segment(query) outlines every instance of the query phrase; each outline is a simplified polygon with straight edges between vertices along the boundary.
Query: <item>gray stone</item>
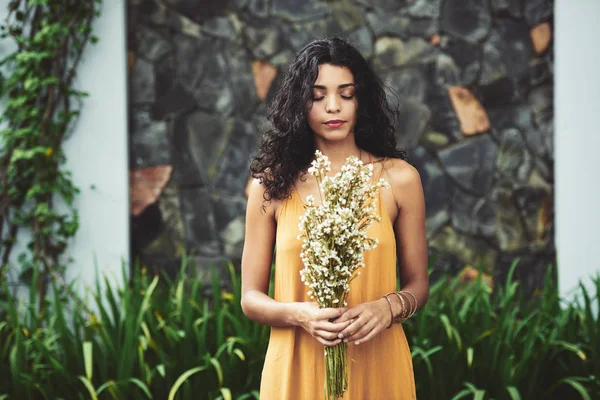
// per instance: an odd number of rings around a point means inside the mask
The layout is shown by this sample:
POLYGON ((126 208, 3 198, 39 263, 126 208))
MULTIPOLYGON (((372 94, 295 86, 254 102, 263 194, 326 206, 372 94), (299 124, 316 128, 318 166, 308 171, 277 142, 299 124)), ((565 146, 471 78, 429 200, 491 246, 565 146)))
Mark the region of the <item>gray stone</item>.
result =
POLYGON ((451 205, 451 219, 453 228, 460 232, 466 233, 471 236, 480 237, 488 239, 492 239, 495 235, 496 227, 496 216, 494 210, 487 199, 480 197, 474 197, 460 190, 454 190, 451 205))
POLYGON ((364 25, 365 20, 361 9, 348 2, 334 2, 329 5, 333 17, 343 31, 352 31, 357 29, 364 25))
POLYGON ((407 29, 407 33, 411 36, 417 36, 428 40, 435 34, 439 32, 439 20, 430 18, 421 18, 417 19, 411 19, 408 25, 407 29))
POLYGON ((224 254, 228 259, 237 260, 241 260, 244 244, 245 224, 245 220, 244 216, 240 216, 229 223, 229 224, 221 234, 221 238, 223 242, 224 254))
POLYGON ((167 5, 171 7, 179 13, 192 20, 202 22, 214 17, 224 15, 226 9, 227 11, 229 0, 215 1, 180 0, 164 0, 167 5))
POLYGON ((440 161, 445 169, 462 187, 471 192, 480 196, 486 195, 490 189, 495 170, 498 147, 487 134, 480 134, 473 138, 470 138, 443 150, 439 152, 440 161))
POLYGON ((426 218, 425 225, 426 236, 428 240, 429 239, 438 232, 445 226, 449 223, 450 219, 449 211, 445 210, 442 210, 435 213, 429 213, 432 215, 426 218))
POLYGON ((227 39, 233 41, 237 40, 237 33, 234 25, 231 19, 223 16, 210 18, 201 26, 201 30, 206 33, 215 37, 227 39))
POLYGON ((436 232, 449 221, 449 212, 452 195, 454 189, 452 183, 443 171, 438 167, 436 162, 429 152, 422 147, 418 147, 410 152, 410 156, 411 162, 419 172, 424 192, 426 211, 427 214, 426 225, 427 232, 429 237, 436 232))
POLYGON ((517 204, 522 214, 525 224, 530 242, 538 246, 543 246, 554 239, 549 235, 552 228, 554 211, 552 208, 552 190, 526 185, 515 187, 514 196, 517 204))
POLYGON ((406 12, 409 16, 417 18, 425 18, 438 19, 440 15, 441 0, 414 0, 406 7, 406 12))
POLYGON ((435 150, 445 148, 450 142, 447 136, 441 133, 433 131, 427 131, 421 138, 421 143, 427 148, 435 150))
POLYGON ((260 18, 265 19, 269 17, 271 9, 271 0, 248 0, 248 10, 250 14, 260 18))
POLYGON ((390 88, 400 100, 400 102, 408 101, 409 100, 415 102, 424 102, 427 90, 427 84, 426 77, 423 72, 422 68, 406 68, 404 69, 391 71, 380 76, 386 86, 390 88))
POLYGON ((427 94, 427 103, 432 111, 433 110, 430 124, 432 129, 447 136, 452 141, 462 140, 465 137, 460 128, 460 125, 448 95, 448 91, 435 87, 431 87, 427 94))
POLYGON ((548 83, 531 90, 528 97, 528 102, 533 113, 533 120, 538 127, 541 127, 548 123, 551 123, 553 119, 553 84, 548 83))
POLYGON ((273 56, 276 53, 282 48, 283 39, 280 27, 274 23, 267 22, 259 26, 254 26, 247 24, 242 28, 242 33, 248 49, 256 59, 263 60, 273 56))
POLYGON ((441 29, 449 33, 458 38, 474 43, 482 41, 488 33, 492 22, 491 12, 487 1, 473 0, 445 0, 443 5, 441 19, 441 29))
POLYGON ((175 55, 168 55, 159 62, 156 66, 156 100, 152 107, 152 114, 158 119, 163 119, 172 114, 176 114, 196 107, 196 102, 193 96, 183 87, 183 83, 177 77, 175 72, 177 69, 177 61, 175 55))
POLYGON ((269 59, 269 63, 274 66, 277 67, 283 66, 288 64, 294 54, 291 50, 287 49, 285 49, 275 54, 269 59))
POLYGON ((500 79, 506 76, 508 72, 508 69, 500 52, 492 43, 486 42, 483 47, 483 56, 480 81, 479 79, 480 84, 485 85, 489 84, 496 80, 500 79))
POLYGON ((454 62, 460 71, 460 83, 463 85, 470 85, 478 79, 482 66, 482 60, 483 54, 481 46, 458 39, 452 38, 446 42, 443 48, 446 53, 451 56, 454 62))
POLYGON ((374 8, 379 11, 392 12, 398 12, 403 7, 404 7, 408 0, 355 0, 356 3, 363 5, 367 7, 374 8))
POLYGON ((495 12, 502 11, 508 12, 512 17, 519 18, 523 17, 523 11, 522 0, 491 0, 491 4, 492 8, 495 12))
POLYGON ((299 50, 309 42, 316 38, 323 38, 331 36, 344 34, 341 28, 336 20, 332 18, 326 18, 328 19, 323 19, 298 23, 286 25, 283 26, 284 34, 294 50, 299 50))
POLYGON ((182 252, 185 248, 185 230, 182 217, 180 201, 179 196, 179 192, 172 178, 162 191, 158 204, 161 214, 164 221, 166 230, 169 236, 170 240, 175 246, 177 253, 182 252))
POLYGON ((131 104, 147 104, 152 103, 155 99, 155 77, 154 66, 148 62, 142 59, 137 59, 131 75, 130 85, 131 95, 131 104))
POLYGON ((552 81, 553 75, 552 66, 547 56, 542 58, 535 58, 530 62, 526 71, 524 71, 520 79, 520 85, 526 89, 532 88, 552 81))
POLYGON ((372 32, 367 26, 363 26, 358 29, 348 34, 348 39, 355 44, 358 49, 365 58, 371 58, 374 53, 374 38, 372 32))
POLYGON ((527 148, 522 135, 516 128, 511 128, 503 131, 501 135, 501 142, 497 162, 497 173, 504 179, 523 182, 528 180, 534 166, 534 160, 527 148))
POLYGON ((366 13, 366 19, 369 26, 373 31, 375 36, 379 37, 388 35, 393 36, 398 36, 404 38, 408 38, 408 28, 411 22, 410 18, 406 16, 399 16, 392 13, 385 13, 378 11, 374 11, 366 13))
POLYGON ((222 52, 228 64, 226 73, 227 73, 233 94, 234 111, 235 115, 243 118, 249 118, 252 114, 256 106, 260 101, 256 93, 256 88, 252 68, 251 61, 246 50, 242 47, 233 44, 229 44, 223 48, 222 52))
POLYGON ((496 259, 498 252, 489 246, 484 240, 459 233, 448 225, 435 235, 429 241, 429 247, 434 251, 454 257, 461 261, 463 266, 467 265, 474 266, 482 265, 485 273, 491 273, 494 271, 496 259))
POLYGON ((524 12, 526 20, 530 26, 536 25, 540 23, 549 20, 552 16, 553 12, 554 0, 525 0, 524 12))
POLYGON ((397 119, 395 123, 395 129, 397 141, 399 145, 408 150, 412 149, 417 146, 419 140, 428 124, 429 120, 431 116, 431 112, 427 106, 421 103, 408 101, 404 102, 397 119))
POLYGON ((230 259, 240 259, 244 240, 245 216, 246 202, 245 198, 233 198, 213 195, 213 205, 215 214, 217 230, 219 233, 219 237, 224 246, 225 255, 230 259))
POLYGON ((130 110, 130 118, 131 162, 135 168, 142 168, 161 165, 167 165, 171 163, 171 160, 167 135, 167 129, 165 121, 152 119, 148 111, 134 108, 130 110))
POLYGON ((533 114, 531 109, 526 103, 493 109, 488 109, 488 115, 493 126, 499 131, 504 129, 517 128, 522 134, 530 152, 538 157, 549 158, 545 135, 553 135, 550 130, 543 131, 535 126, 533 120, 533 114))
POLYGON ((501 251, 514 251, 524 248, 528 240, 526 232, 523 225, 520 212, 516 207, 513 195, 512 183, 508 182, 500 182, 492 191, 491 197, 494 204, 494 208, 497 219, 496 239, 501 251))
POLYGON ((434 59, 437 54, 437 49, 422 39, 418 38, 412 38, 407 41, 403 41, 399 38, 389 37, 380 37, 375 43, 375 49, 376 57, 374 61, 375 68, 382 71, 392 68, 419 63, 425 63, 434 59))
POLYGON ((213 209, 208 189, 184 188, 180 190, 180 194, 183 222, 186 231, 187 247, 195 253, 203 256, 214 257, 219 256, 222 252, 215 226, 215 221, 213 209))
POLYGON ((255 134, 253 124, 248 122, 236 120, 226 151, 219 164, 213 183, 214 186, 219 192, 229 196, 243 196, 248 179, 250 160, 250 155, 256 149, 257 141, 257 135, 255 134))
POLYGON ((186 138, 187 144, 187 150, 196 169, 202 176, 204 182, 210 182, 216 172, 218 162, 223 156, 227 150, 227 146, 235 128, 236 122, 233 118, 225 118, 198 111, 191 114, 179 118, 176 124, 175 136, 186 138))
POLYGON ((237 11, 241 11, 244 10, 247 5, 252 1, 250 0, 231 0, 229 4, 231 8, 237 11))
POLYGON ((447 88, 451 86, 455 86, 460 84, 460 72, 454 61, 451 57, 444 53, 440 53, 437 57, 435 63, 435 84, 438 86, 447 88))
POLYGON ((174 62, 175 74, 178 81, 183 83, 192 92, 194 87, 202 78, 205 74, 205 64, 207 60, 213 57, 213 53, 218 50, 217 42, 213 39, 202 36, 201 38, 194 38, 184 35, 176 34, 172 36, 176 49, 176 58, 174 62))
POLYGON ((487 43, 497 49, 501 57, 504 61, 508 74, 515 78, 520 76, 528 67, 531 59, 534 53, 529 28, 524 22, 506 18, 497 18, 489 37, 487 43))
POLYGON ((159 60, 169 53, 173 51, 173 45, 159 33, 154 30, 144 27, 140 27, 140 29, 136 29, 137 50, 136 55, 145 59, 153 63, 159 60))
POLYGON ((488 109, 492 108, 496 108, 509 105, 519 99, 519 89, 516 85, 515 81, 509 77, 505 76, 505 77, 497 79, 488 84, 480 86, 476 88, 476 94, 484 108, 488 109))
POLYGON ((308 21, 325 17, 329 12, 328 7, 324 4, 315 0, 306 0, 302 1, 292 0, 273 0, 273 14, 293 22, 308 21))

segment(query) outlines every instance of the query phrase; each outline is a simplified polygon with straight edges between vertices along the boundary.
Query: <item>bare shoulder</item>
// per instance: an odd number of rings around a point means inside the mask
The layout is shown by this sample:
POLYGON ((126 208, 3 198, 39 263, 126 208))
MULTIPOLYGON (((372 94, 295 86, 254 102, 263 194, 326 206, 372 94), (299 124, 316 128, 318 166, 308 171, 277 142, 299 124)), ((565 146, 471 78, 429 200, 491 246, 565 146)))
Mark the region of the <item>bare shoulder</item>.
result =
POLYGON ((274 217, 278 202, 275 200, 265 200, 265 187, 260 180, 255 178, 250 184, 248 191, 247 213, 251 213, 253 214, 258 212, 266 216, 274 217))
POLYGON ((405 160, 393 158, 394 159, 387 159, 383 166, 388 180, 397 203, 400 205, 408 200, 422 197, 423 190, 420 175, 417 169, 405 160))
POLYGON ((392 159, 387 159, 383 166, 385 170, 391 186, 395 188, 407 189, 414 186, 421 187, 421 182, 420 175, 416 168, 404 160, 394 158, 392 159))

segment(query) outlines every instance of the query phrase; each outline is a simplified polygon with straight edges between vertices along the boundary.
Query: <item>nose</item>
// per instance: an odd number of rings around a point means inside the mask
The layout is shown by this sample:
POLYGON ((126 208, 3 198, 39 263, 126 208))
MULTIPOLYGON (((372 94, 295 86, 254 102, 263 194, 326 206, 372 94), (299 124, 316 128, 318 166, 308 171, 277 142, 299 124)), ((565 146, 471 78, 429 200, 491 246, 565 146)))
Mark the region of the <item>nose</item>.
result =
POLYGON ((336 113, 340 111, 341 104, 337 96, 328 96, 326 103, 326 112, 331 113, 336 113))

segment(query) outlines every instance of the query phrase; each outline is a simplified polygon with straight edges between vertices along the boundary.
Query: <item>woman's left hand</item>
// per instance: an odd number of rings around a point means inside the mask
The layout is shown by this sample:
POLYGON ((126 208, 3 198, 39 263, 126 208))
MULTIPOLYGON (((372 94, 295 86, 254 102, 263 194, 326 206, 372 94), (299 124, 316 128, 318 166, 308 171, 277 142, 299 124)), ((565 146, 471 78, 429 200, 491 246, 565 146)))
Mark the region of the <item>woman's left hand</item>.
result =
POLYGON ((351 324, 339 333, 338 337, 343 338, 344 342, 353 342, 358 345, 371 339, 389 326, 393 317, 390 312, 390 307, 388 303, 384 298, 378 300, 360 304, 349 309, 334 322, 336 323, 353 320, 351 324))

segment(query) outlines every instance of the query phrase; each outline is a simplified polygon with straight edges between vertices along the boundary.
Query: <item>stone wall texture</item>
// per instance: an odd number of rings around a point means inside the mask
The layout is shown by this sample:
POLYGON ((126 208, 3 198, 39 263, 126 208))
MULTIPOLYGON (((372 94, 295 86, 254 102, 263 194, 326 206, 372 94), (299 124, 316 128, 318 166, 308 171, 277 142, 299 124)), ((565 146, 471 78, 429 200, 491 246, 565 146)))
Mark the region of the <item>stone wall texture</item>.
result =
POLYGON ((521 259, 518 275, 530 289, 542 283, 549 264, 554 264, 553 149, 553 2, 549 0, 358 0, 351 1, 287 0, 130 0, 128 10, 130 98, 130 157, 132 249, 145 265, 175 272, 183 254, 190 251, 200 267, 227 260, 239 262, 244 238, 245 193, 250 155, 255 151, 272 82, 291 55, 311 39, 331 35, 346 36, 356 44, 400 102, 400 116, 396 127, 397 137, 423 178, 427 208, 427 232, 431 254, 436 256, 435 271, 458 273, 466 268, 483 266, 487 275, 501 280, 516 257, 521 259))

